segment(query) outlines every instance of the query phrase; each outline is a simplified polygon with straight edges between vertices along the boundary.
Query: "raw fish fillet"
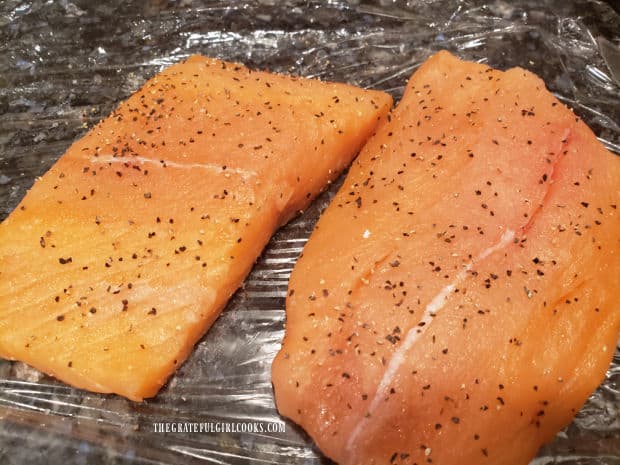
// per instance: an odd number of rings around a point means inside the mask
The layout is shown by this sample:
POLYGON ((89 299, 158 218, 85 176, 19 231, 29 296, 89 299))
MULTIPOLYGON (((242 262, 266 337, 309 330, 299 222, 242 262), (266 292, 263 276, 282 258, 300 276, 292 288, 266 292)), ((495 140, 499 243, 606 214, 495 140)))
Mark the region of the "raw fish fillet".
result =
POLYGON ((392 105, 389 95, 348 86, 251 71, 241 65, 195 56, 156 75, 108 117, 77 142, 39 179, 13 213, 0 226, 0 356, 23 361, 74 386, 94 391, 116 393, 136 401, 153 396, 187 356, 243 280, 274 231, 308 203, 346 167, 392 105))
POLYGON ((273 365, 273 382, 279 411, 302 426, 325 454, 340 464, 524 465, 572 418, 603 378, 617 344, 619 329, 620 224, 617 206, 620 199, 620 159, 606 150, 583 122, 553 97, 534 74, 518 68, 503 72, 441 52, 429 59, 410 79, 403 100, 358 156, 340 190, 320 219, 293 272, 289 285, 285 342, 273 365))

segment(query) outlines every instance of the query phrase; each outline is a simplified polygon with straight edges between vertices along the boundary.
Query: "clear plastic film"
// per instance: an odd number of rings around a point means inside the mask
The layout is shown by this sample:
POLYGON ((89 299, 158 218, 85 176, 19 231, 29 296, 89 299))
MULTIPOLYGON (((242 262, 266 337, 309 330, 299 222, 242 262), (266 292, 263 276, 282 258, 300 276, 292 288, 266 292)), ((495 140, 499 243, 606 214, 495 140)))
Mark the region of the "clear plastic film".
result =
MULTIPOLYGON (((38 176, 44 173, 70 144, 157 71, 194 53, 243 62, 250 66, 386 90, 398 99, 408 76, 432 53, 442 48, 501 69, 520 65, 541 75, 548 87, 590 125, 607 147, 620 154, 620 88, 600 53, 600 37, 619 45, 620 15, 602 1, 481 1, 467 0, 351 1, 162 1, 4 1, 0 3, 0 220, 9 214, 38 176)), ((84 464, 243 464, 256 463, 309 464, 328 463, 301 429, 286 421, 286 431, 267 431, 269 422, 282 421, 275 410, 269 369, 284 332, 284 299, 289 274, 320 213, 338 187, 334 185, 303 214, 277 232, 243 286, 232 299, 223 314, 158 396, 142 403, 73 389, 18 362, 0 361, 0 464, 84 464), (262 424, 263 432, 159 433, 153 424, 166 422, 252 422, 262 424)), ((534 464, 620 465, 620 355, 617 351, 603 385, 593 394, 573 423, 542 449, 534 464)))

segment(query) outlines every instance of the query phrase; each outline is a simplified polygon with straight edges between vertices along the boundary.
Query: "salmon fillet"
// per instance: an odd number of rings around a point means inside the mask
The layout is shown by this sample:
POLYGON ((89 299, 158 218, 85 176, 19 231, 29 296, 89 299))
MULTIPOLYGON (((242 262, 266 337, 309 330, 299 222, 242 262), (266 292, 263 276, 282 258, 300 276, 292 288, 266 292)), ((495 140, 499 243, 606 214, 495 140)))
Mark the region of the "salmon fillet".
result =
POLYGON ((620 192, 620 159, 606 150, 582 121, 556 100, 534 74, 518 68, 503 72, 440 52, 428 60, 411 78, 402 101, 356 159, 341 189, 320 219, 291 276, 286 309, 286 337, 273 365, 273 382, 279 411, 304 427, 325 454, 340 464, 471 464, 526 465, 542 445, 570 420, 601 381, 612 357, 620 328, 618 277, 620 273, 620 224, 617 208, 620 192))
POLYGON ((158 74, 75 144, 35 184, 12 214, 0 226, 0 356, 25 362, 72 385, 97 392, 116 393, 135 401, 154 395, 185 358, 241 283, 275 229, 301 210, 346 167, 392 105, 388 94, 348 86, 251 71, 241 65, 195 56, 158 74))

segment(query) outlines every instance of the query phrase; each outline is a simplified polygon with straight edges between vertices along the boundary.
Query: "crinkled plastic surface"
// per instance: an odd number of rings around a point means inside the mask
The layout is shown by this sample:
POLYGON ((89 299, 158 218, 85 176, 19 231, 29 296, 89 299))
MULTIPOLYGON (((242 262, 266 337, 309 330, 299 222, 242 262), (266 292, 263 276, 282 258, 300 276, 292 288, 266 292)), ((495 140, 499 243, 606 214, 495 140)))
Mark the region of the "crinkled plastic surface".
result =
MULTIPOLYGON (((538 73, 561 100, 572 106, 611 150, 620 154, 620 89, 599 53, 598 37, 619 43, 620 17, 608 4, 598 1, 480 1, 470 0, 348 1, 164 1, 27 1, 5 0, 0 3, 0 219, 6 218, 38 176, 45 172, 73 141, 157 71, 194 53, 241 61, 251 66, 382 89, 400 98, 406 78, 433 52, 446 48, 464 58, 477 60, 503 69, 518 65, 538 73)), ((142 403, 73 389, 22 364, 0 360, 0 464, 170 464, 327 463, 303 431, 287 421, 286 432, 238 433, 155 433, 153 422, 281 421, 274 407, 269 367, 283 337, 284 301, 288 276, 316 220, 337 188, 334 184, 311 208, 277 233, 241 289, 190 357, 156 398, 142 403)), ((534 464, 620 465, 620 354, 618 350, 604 384, 594 393, 574 422, 541 451, 534 464)))

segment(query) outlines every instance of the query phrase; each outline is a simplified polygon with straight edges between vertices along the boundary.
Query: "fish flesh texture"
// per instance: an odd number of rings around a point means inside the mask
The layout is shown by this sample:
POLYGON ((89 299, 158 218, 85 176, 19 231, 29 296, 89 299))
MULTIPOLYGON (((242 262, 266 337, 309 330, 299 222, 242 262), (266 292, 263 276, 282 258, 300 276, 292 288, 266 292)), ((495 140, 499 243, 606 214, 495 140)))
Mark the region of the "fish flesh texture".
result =
POLYGON ((37 181, 19 205, 0 226, 0 357, 24 362, 71 385, 97 392, 116 393, 136 401, 155 395, 166 380, 185 359, 245 277, 275 230, 299 211, 305 208, 349 163, 391 107, 391 97, 383 92, 365 90, 352 86, 253 71, 241 65, 197 56, 163 70, 78 141, 37 181))
POLYGON ((273 383, 279 412, 302 426, 325 454, 340 464, 524 465, 564 426, 568 424, 603 378, 617 344, 619 329, 620 224, 617 206, 620 199, 620 159, 605 149, 588 127, 546 89, 542 80, 520 67, 504 72, 459 59, 442 50, 425 62, 409 80, 403 99, 359 155, 337 195, 321 217, 292 273, 286 302, 286 337, 273 365, 273 383))

